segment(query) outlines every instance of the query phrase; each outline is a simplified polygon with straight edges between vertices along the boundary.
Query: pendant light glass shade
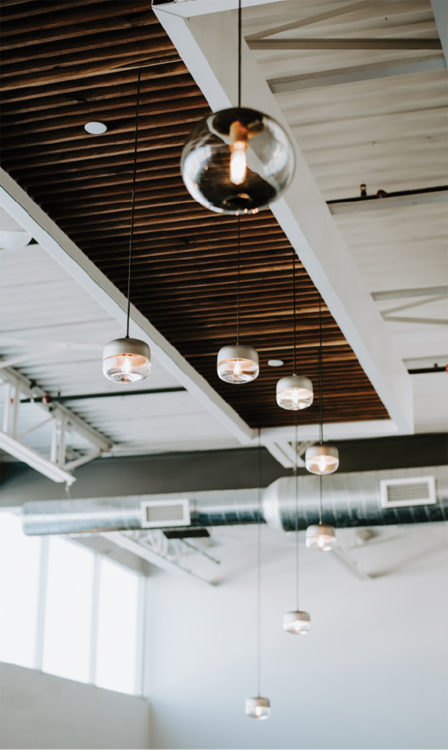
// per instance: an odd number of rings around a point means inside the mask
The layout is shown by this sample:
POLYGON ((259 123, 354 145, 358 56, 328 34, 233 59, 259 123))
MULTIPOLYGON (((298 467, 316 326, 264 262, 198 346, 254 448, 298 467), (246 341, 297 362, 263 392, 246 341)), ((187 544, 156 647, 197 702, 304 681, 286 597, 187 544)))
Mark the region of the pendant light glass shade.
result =
POLYGON ((127 337, 111 340, 104 348, 103 353, 103 373, 105 377, 114 382, 121 383, 132 383, 140 381, 147 377, 151 370, 151 356, 149 346, 143 341, 127 337))
POLYGON ((325 443, 312 446, 307 449, 305 455, 305 461, 306 469, 311 473, 319 475, 325 475, 333 473, 339 468, 339 456, 338 449, 334 446, 325 443))
POLYGON ((335 530, 333 526, 320 523, 318 524, 309 526, 306 531, 306 546, 309 548, 314 548, 323 551, 328 551, 332 549, 336 541, 335 530))
POLYGON ((295 375, 282 377, 277 383, 276 390, 276 397, 278 406, 288 410, 300 410, 309 407, 313 402, 313 388, 311 380, 307 377, 295 375))
POLYGON ((236 107, 218 111, 203 119, 193 130, 184 147, 181 160, 181 170, 183 179, 188 191, 195 200, 212 211, 228 214, 255 213, 268 206, 279 197, 291 182, 295 166, 294 150, 288 135, 279 123, 267 115, 256 110, 242 107, 236 107))
POLYGON ((311 619, 309 613, 304 611, 296 610, 292 611, 286 612, 283 619, 283 627, 286 632, 295 635, 305 635, 310 631, 311 625, 311 619))
POLYGON ((259 375, 259 359, 258 354, 254 348, 249 345, 237 345, 225 346, 220 349, 217 356, 217 370, 219 378, 226 382, 236 384, 244 384, 252 381, 259 375))
POLYGON ((259 696, 247 698, 245 702, 245 711, 246 715, 252 718, 259 720, 264 720, 270 717, 270 702, 268 698, 259 696))

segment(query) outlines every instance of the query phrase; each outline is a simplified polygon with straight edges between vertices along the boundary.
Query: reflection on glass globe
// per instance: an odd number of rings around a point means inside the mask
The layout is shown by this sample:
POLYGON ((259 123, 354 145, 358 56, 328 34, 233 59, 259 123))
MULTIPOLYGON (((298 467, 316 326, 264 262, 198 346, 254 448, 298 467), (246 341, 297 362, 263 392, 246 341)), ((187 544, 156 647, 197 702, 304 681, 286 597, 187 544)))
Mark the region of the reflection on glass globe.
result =
POLYGON ((226 382, 234 384, 244 384, 252 381, 259 375, 259 361, 258 354, 253 347, 245 345, 234 345, 232 346, 225 346, 220 349, 217 356, 217 372, 220 379, 226 382))
POLYGON ((103 373, 106 378, 114 382, 127 384, 137 382, 147 377, 151 370, 151 355, 149 346, 143 341, 127 337, 111 341, 104 347, 103 354, 103 373))
POLYGON ((296 610, 292 611, 286 612, 283 619, 283 627, 286 632, 296 635, 305 635, 310 631, 311 625, 310 614, 304 611, 296 610))
POLYGON ((196 201, 212 211, 229 214, 256 213, 276 200, 290 184, 295 169, 295 157, 292 143, 282 126, 269 116, 255 110, 246 108, 229 108, 209 115, 196 126, 185 143, 181 160, 181 169, 184 182, 189 192, 196 201))
POLYGON ((300 410, 309 407, 313 402, 313 388, 311 380, 309 378, 297 375, 283 377, 277 382, 276 393, 277 404, 282 408, 289 410, 300 410))
POLYGON ((311 473, 319 475, 325 475, 333 473, 339 468, 339 456, 338 449, 334 446, 327 444, 319 444, 310 447, 306 450, 305 457, 305 463, 307 470, 311 473))
POLYGON ((250 717, 258 720, 262 720, 267 719, 270 715, 270 702, 268 698, 258 696, 256 697, 251 697, 246 699, 245 704, 245 711, 246 715, 250 717))
POLYGON ((306 546, 309 548, 314 548, 323 551, 328 551, 332 549, 336 541, 335 530, 333 526, 324 524, 316 524, 308 527, 306 531, 306 546))

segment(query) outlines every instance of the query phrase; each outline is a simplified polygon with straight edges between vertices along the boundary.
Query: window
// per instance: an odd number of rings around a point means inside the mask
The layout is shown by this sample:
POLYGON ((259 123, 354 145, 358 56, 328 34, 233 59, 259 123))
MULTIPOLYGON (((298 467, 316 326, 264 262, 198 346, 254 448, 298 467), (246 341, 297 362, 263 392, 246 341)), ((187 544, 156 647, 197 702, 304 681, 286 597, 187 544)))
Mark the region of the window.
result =
POLYGON ((38 605, 40 582, 41 538, 28 538, 23 535, 19 518, 12 514, 0 513, 0 660, 13 662, 22 666, 30 667, 34 666, 36 655, 36 644, 38 605))
POLYGON ((134 694, 141 693, 142 647, 141 639, 144 610, 144 580, 142 576, 63 536, 43 537, 28 537, 23 534, 19 516, 0 511, 0 660, 35 668, 66 678, 95 684, 103 688, 134 694))

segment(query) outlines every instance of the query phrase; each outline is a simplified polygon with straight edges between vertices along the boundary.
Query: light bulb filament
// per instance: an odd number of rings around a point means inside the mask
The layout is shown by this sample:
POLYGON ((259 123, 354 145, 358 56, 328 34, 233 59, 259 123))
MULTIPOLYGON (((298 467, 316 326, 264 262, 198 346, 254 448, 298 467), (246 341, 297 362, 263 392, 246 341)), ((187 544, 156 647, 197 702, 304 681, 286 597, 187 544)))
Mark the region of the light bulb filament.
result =
POLYGON ((238 185, 242 184, 246 180, 247 166, 247 158, 246 153, 248 146, 248 129, 238 121, 234 121, 230 127, 230 137, 231 141, 230 146, 230 180, 233 184, 238 185))

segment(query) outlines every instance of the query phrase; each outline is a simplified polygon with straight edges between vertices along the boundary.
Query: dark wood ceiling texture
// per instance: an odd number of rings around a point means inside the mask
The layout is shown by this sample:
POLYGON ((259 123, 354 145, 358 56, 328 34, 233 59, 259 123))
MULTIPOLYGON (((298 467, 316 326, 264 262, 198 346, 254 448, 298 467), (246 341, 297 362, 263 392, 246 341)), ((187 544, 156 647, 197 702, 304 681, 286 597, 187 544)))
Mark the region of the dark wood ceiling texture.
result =
MULTIPOLYGON (((193 124, 208 112, 207 104, 149 7, 149 0, 76 0, 47 2, 3 0, 2 165, 124 293, 126 281, 137 70, 143 70, 138 166, 132 301, 252 427, 318 422, 318 404, 297 414, 276 407, 274 387, 279 376, 291 373, 292 346, 291 245, 269 210, 241 220, 241 340, 255 346, 260 354, 261 374, 253 384, 239 387, 221 383, 216 374, 216 354, 221 345, 235 342, 235 217, 220 216, 202 208, 190 198, 180 177, 179 162, 182 146, 193 124), (105 121, 109 131, 100 137, 87 134, 82 126, 89 120, 105 121), (282 358, 286 366, 277 369, 267 367, 268 358, 282 358)), ((323 306, 325 422, 388 418, 386 411, 332 317, 323 306)), ((298 371, 312 378, 317 391, 318 331, 318 294, 302 266, 297 262, 298 371)))

